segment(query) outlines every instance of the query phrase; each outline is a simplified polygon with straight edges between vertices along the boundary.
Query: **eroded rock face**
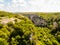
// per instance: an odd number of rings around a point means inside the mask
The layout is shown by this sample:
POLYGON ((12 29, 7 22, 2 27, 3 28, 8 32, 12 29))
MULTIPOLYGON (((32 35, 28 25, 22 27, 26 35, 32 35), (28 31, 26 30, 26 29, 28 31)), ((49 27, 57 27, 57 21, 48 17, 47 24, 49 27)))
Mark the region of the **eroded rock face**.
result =
POLYGON ((6 24, 10 22, 13 22, 11 23, 15 24, 15 20, 17 20, 17 22, 18 22, 22 21, 16 18, 13 18, 1 17, 0 23, 2 24, 6 24))
POLYGON ((37 16, 39 15, 33 14, 29 14, 29 16, 28 16, 30 20, 32 20, 33 23, 37 26, 44 26, 42 27, 47 26, 47 22, 41 17, 37 16))
POLYGON ((7 24, 9 22, 16 23, 14 22, 15 18, 2 18, 0 23, 3 24, 7 24))

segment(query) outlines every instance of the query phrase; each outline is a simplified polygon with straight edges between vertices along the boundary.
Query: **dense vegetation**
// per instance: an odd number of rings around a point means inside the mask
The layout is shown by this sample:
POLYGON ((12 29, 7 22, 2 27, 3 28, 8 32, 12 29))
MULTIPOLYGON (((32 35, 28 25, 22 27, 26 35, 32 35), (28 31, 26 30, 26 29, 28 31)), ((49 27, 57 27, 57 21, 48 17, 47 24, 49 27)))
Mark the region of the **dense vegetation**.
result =
POLYGON ((60 45, 60 13, 31 13, 33 14, 28 13, 22 13, 24 14, 20 13, 12 13, 0 11, 0 45, 60 45), (34 22, 33 23, 34 19, 33 21, 28 17, 30 15, 28 14, 32 15, 36 15, 40 17, 42 17, 40 18, 38 19, 37 17, 35 20, 38 20, 37 22, 38 22, 39 22, 39 23, 36 24, 38 24, 37 26, 34 22), (39 26, 39 24, 40 23, 39 20, 43 20, 44 20, 42 25, 40 24, 39 26), (45 24, 46 21, 46 26, 44 26, 45 24), (40 19, 42 18, 43 18, 44 19, 40 19))

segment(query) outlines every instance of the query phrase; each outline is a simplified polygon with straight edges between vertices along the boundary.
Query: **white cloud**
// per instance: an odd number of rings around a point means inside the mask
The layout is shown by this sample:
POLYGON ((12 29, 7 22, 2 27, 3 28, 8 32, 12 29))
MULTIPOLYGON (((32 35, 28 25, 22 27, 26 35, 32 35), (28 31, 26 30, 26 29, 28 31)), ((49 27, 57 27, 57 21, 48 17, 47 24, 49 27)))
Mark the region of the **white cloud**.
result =
POLYGON ((0 7, 3 7, 4 5, 5 4, 0 4, 0 7))
POLYGON ((3 10, 4 8, 4 4, 0 4, 0 10, 3 10))
POLYGON ((4 0, 0 0, 0 2, 4 2, 4 0))
POLYGON ((22 0, 17 0, 19 1, 15 0, 12 0, 12 4, 15 5, 25 5, 26 3, 26 1, 22 0))
MULTIPOLYGON (((29 0, 28 2, 25 0, 12 0, 10 5, 6 6, 3 7, 0 3, 0 9, 3 9, 7 11, 18 12, 27 12, 29 11, 32 12, 30 11, 35 12, 52 12, 59 11, 60 13, 60 0, 29 0)), ((0 1, 1 1, 2 0, 0 0, 0 1)))

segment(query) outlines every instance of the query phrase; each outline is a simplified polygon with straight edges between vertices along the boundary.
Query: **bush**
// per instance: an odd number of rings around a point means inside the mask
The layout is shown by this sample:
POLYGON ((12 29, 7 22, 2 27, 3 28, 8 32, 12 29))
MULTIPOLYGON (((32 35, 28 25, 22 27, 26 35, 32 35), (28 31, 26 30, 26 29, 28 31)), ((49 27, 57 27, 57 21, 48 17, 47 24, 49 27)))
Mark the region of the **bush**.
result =
POLYGON ((8 45, 8 43, 5 39, 1 38, 0 39, 0 45, 8 45))

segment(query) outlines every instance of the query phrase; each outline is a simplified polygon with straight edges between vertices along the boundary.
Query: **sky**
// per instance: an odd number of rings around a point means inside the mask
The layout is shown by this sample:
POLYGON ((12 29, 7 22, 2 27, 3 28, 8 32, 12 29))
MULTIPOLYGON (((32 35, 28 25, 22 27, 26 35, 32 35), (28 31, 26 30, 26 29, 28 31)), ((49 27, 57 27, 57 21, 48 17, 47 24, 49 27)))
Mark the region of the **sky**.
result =
POLYGON ((3 11, 16 12, 60 12, 60 0, 0 0, 0 10, 3 11))

